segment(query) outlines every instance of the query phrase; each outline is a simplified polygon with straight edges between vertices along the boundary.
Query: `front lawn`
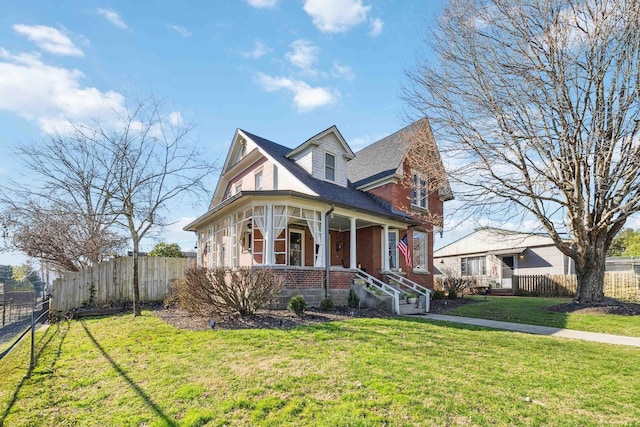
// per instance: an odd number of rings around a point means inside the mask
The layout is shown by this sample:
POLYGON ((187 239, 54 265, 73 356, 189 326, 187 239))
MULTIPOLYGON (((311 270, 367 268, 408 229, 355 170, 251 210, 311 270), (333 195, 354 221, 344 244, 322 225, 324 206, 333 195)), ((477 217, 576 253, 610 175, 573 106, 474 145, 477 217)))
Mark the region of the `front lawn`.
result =
POLYGON ((183 331, 164 323, 148 311, 138 318, 128 315, 59 323, 37 334, 37 366, 27 378, 28 352, 27 342, 0 362, 0 426, 56 425, 102 426, 109 425, 152 425, 217 426, 230 425, 298 426, 533 425, 634 425, 640 417, 640 370, 640 352, 635 348, 553 338, 412 319, 355 319, 287 330, 276 329, 183 331))
POLYGON ((477 300, 478 304, 470 304, 459 307, 446 314, 520 323, 572 329, 593 332, 597 332, 640 337, 640 316, 631 316, 573 313, 559 313, 546 310, 546 308, 557 304, 569 303, 571 299, 530 297, 485 297, 475 296, 470 298, 477 300))

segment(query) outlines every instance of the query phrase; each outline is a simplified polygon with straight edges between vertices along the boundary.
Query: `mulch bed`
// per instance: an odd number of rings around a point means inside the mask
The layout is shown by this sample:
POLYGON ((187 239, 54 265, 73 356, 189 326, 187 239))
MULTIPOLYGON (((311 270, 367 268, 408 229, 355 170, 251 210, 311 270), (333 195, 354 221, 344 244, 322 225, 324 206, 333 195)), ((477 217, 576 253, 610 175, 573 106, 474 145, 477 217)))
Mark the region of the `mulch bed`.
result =
POLYGON ((640 303, 625 302, 610 298, 606 298, 605 300, 599 303, 587 304, 582 304, 573 302, 551 306, 547 308, 548 311, 562 313, 596 314, 608 314, 630 316, 640 315, 640 303))
MULTIPOLYGON (((311 309, 306 310, 303 316, 298 316, 287 310, 260 310, 256 314, 245 316, 233 315, 225 318, 215 319, 214 329, 252 329, 256 328, 267 329, 288 329, 300 326, 308 326, 328 322, 344 320, 354 318, 386 318, 391 316, 385 310, 368 308, 362 309, 352 309, 348 307, 336 307, 333 311, 327 312, 311 309)), ((177 308, 158 308, 152 312, 166 322, 180 329, 193 330, 204 330, 211 329, 210 322, 211 318, 193 315, 177 308)))
POLYGON ((459 307, 470 304, 475 304, 481 302, 481 301, 469 299, 470 298, 462 298, 450 299, 446 298, 441 300, 432 299, 430 302, 430 313, 437 314, 445 314, 459 307))

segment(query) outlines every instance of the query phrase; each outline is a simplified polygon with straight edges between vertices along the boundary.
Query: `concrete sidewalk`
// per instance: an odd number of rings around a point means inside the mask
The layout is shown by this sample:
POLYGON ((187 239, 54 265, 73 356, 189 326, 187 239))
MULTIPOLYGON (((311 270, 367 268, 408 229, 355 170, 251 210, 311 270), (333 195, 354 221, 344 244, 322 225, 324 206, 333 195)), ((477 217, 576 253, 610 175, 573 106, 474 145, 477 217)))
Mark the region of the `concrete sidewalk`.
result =
POLYGON ((640 338, 599 333, 579 331, 575 330, 515 323, 465 317, 434 314, 426 314, 419 317, 431 320, 450 322, 513 331, 542 335, 574 339, 578 339, 595 342, 631 346, 640 347, 640 338))

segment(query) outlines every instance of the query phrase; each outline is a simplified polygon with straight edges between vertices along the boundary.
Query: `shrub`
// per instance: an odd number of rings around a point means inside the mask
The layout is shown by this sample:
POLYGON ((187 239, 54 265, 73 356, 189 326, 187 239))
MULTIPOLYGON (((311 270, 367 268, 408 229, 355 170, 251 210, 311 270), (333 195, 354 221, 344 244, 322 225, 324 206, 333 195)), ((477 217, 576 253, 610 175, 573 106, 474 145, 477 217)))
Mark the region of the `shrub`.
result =
POLYGON ((435 290, 432 294, 433 299, 436 300, 440 300, 444 299, 445 295, 445 292, 442 290, 435 290))
POLYGON ((165 300, 165 304, 176 301, 180 307, 191 313, 209 317, 238 313, 243 316, 255 313, 259 309, 273 302, 283 288, 282 280, 276 276, 269 269, 254 269, 245 267, 233 270, 218 268, 210 270, 203 268, 193 268, 186 270, 184 278, 174 283, 172 287, 172 294, 165 300))
POLYGON ((349 293, 348 299, 348 303, 349 307, 354 308, 358 308, 359 304, 359 299, 356 294, 354 290, 355 289, 351 289, 349 293))
POLYGON ((288 309, 294 313, 299 316, 302 316, 307 306, 307 305, 306 301, 302 295, 298 295, 293 297, 292 297, 288 305, 288 309))
POLYGON ((328 298, 323 299, 320 304, 320 309, 323 311, 330 311, 334 309, 334 304, 330 297, 326 297, 328 298))
POLYGON ((448 299, 456 299, 457 297, 457 293, 455 289, 451 288, 450 288, 447 295, 448 299))

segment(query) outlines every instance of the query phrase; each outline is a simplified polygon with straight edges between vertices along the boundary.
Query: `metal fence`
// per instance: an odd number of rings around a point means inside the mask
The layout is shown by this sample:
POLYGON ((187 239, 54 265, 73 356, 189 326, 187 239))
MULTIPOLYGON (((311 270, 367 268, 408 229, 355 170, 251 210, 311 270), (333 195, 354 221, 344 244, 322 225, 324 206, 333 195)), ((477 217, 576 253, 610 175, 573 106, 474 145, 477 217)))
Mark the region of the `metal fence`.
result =
MULTIPOLYGON (((561 297, 571 297, 575 296, 577 288, 577 280, 575 275, 521 275, 513 277, 513 295, 532 296, 561 297)), ((633 273, 605 272, 604 291, 605 296, 628 301, 640 301, 640 276, 633 273)))
MULTIPOLYGON (((51 313, 58 316, 72 309, 88 305, 96 307, 103 307, 132 301, 133 291, 133 259, 129 257, 120 257, 99 264, 81 271, 67 274, 53 282, 51 297, 51 313)), ((140 297, 140 302, 151 302, 162 301, 169 293, 171 283, 175 280, 183 277, 188 263, 187 258, 151 257, 140 257, 138 261, 138 270, 140 297)))
POLYGON ((30 355, 29 374, 33 368, 35 363, 35 329, 37 324, 48 320, 49 304, 49 300, 44 300, 38 303, 35 302, 31 304, 29 313, 27 317, 17 322, 13 322, 4 326, 0 331, 0 361, 8 354, 22 341, 25 336, 30 333, 30 355))

